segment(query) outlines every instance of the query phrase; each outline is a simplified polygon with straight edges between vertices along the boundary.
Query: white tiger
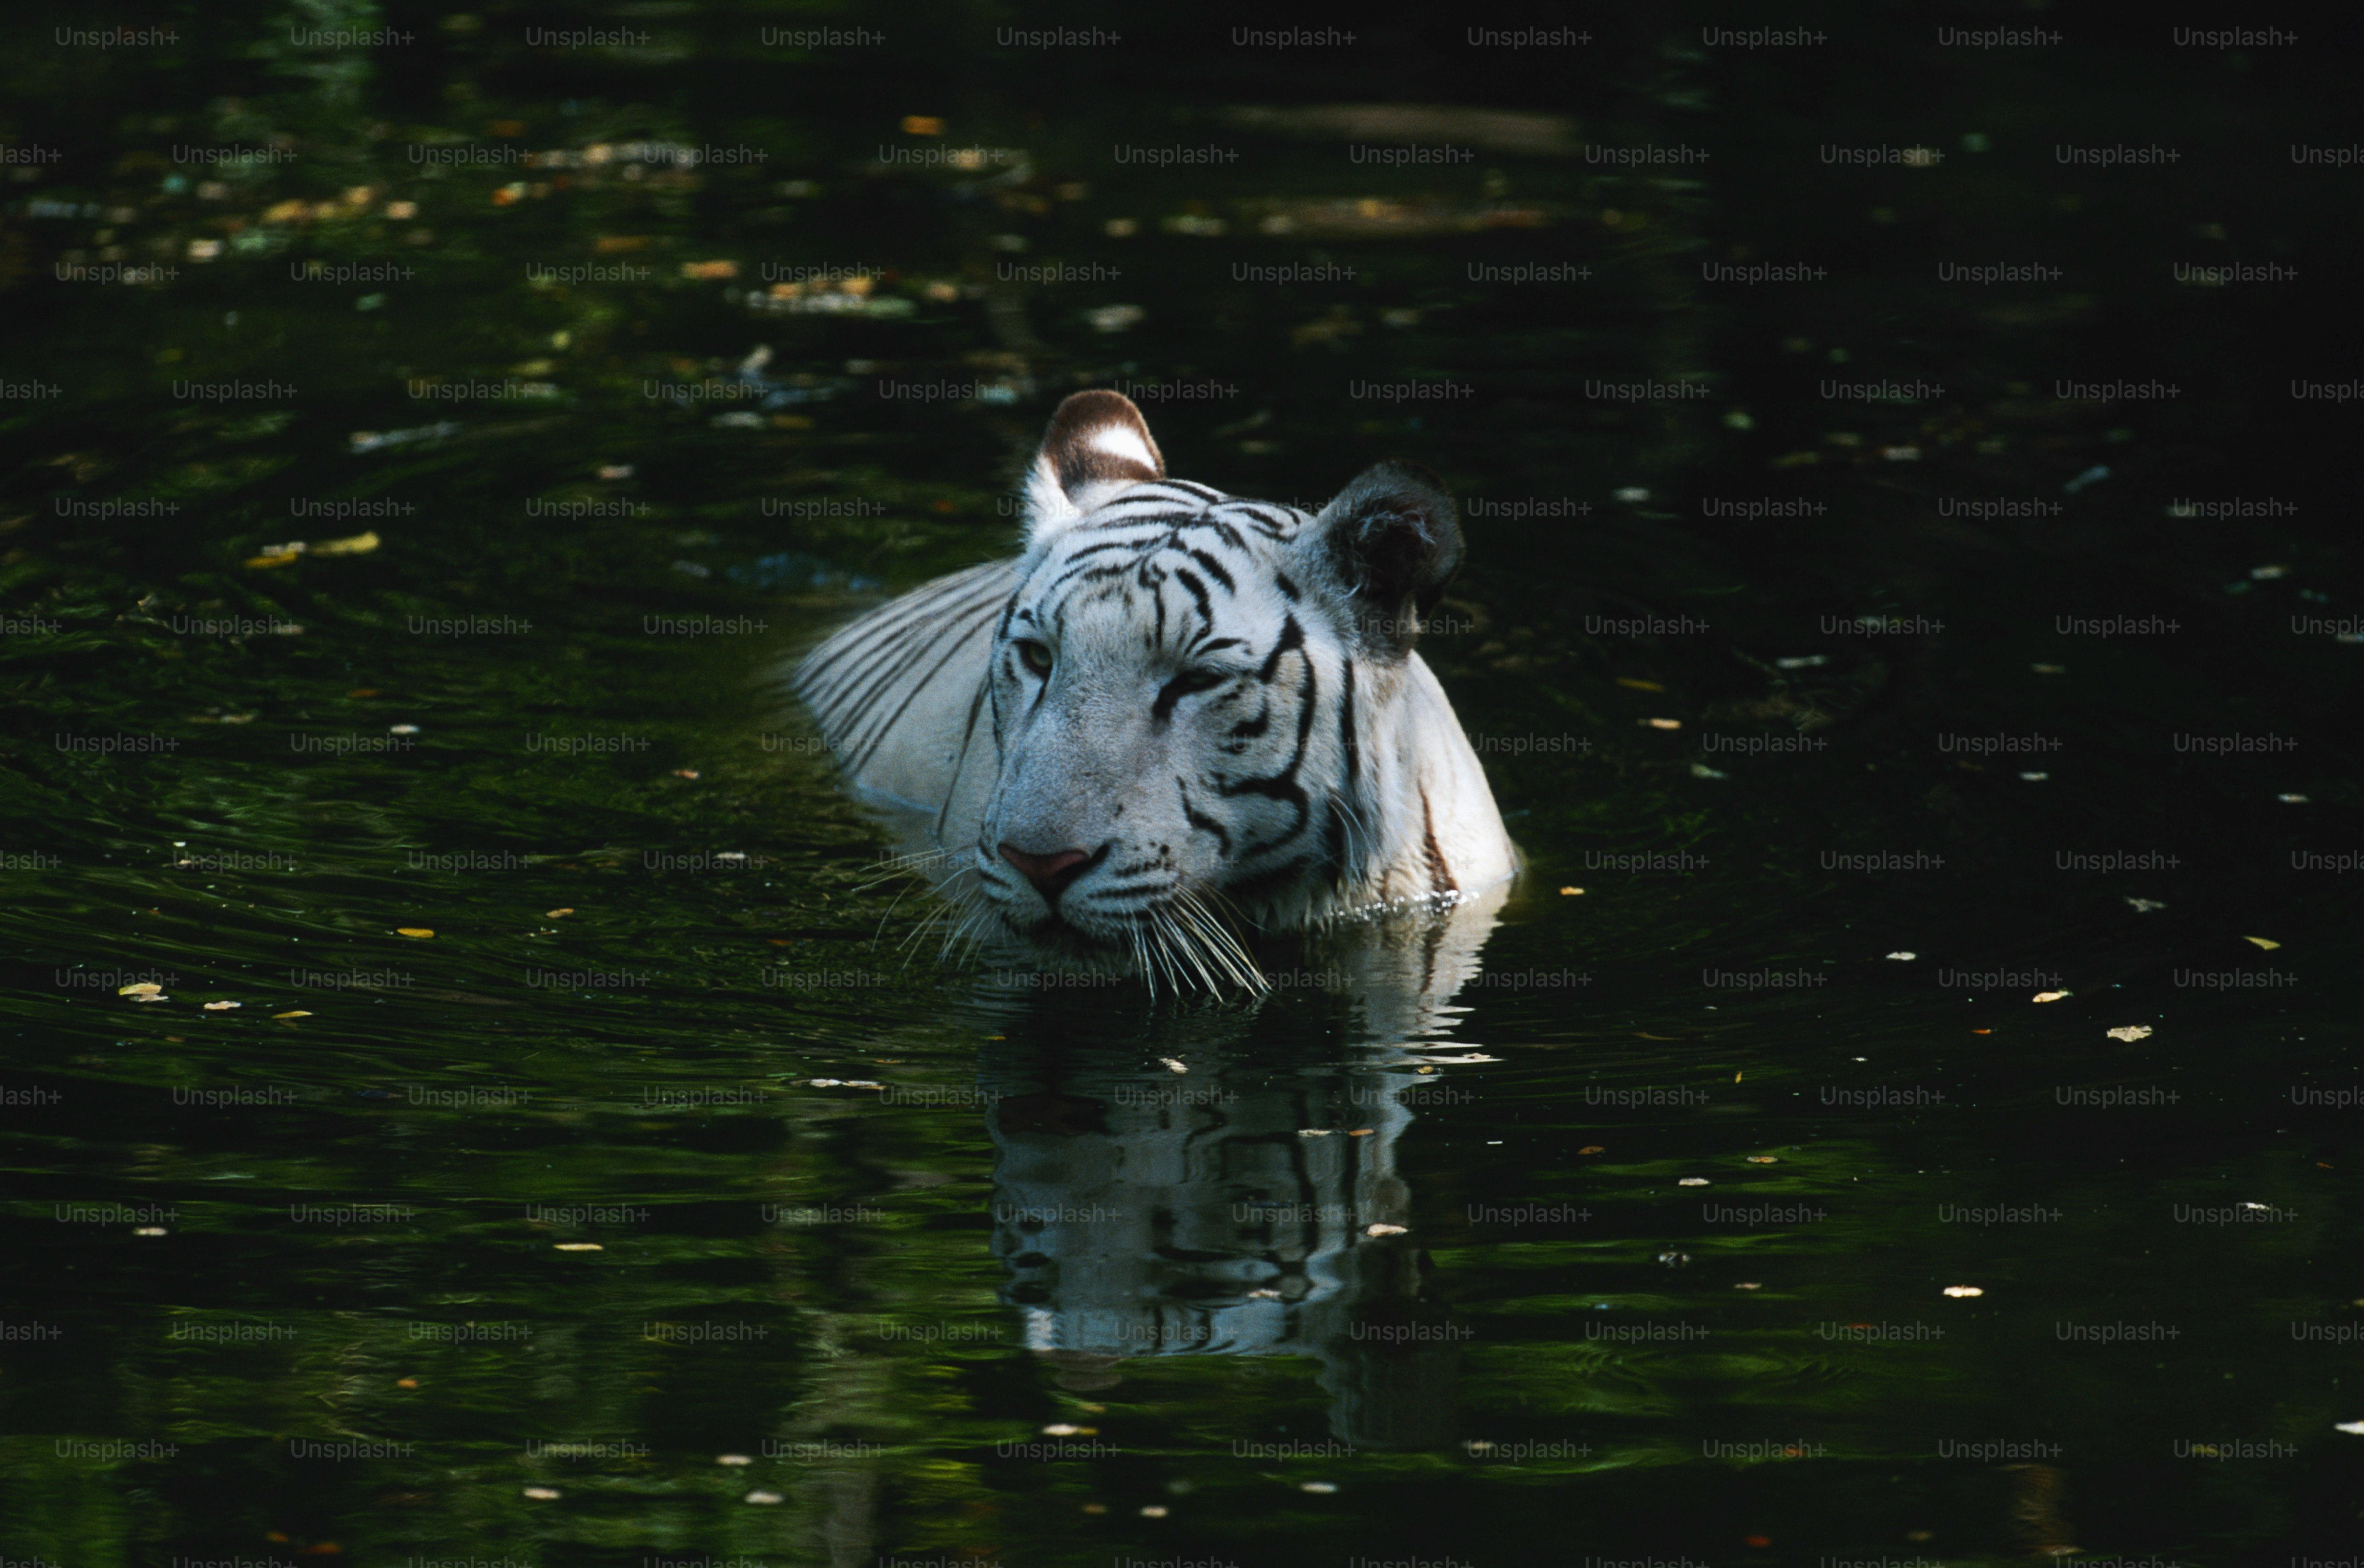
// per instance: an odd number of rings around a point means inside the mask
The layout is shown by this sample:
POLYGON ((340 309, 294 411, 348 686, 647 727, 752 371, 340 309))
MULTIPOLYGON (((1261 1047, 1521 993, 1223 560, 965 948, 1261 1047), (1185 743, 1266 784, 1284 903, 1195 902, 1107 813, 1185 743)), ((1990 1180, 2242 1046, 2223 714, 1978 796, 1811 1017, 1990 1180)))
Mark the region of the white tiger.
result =
POLYGON ((1262 988, 1238 927, 1277 932, 1386 909, 1433 908, 1506 885, 1519 863, 1482 770, 1444 693, 1412 645, 1464 553, 1454 502, 1432 474, 1404 462, 1379 463, 1353 481, 1317 515, 1170 479, 1140 410, 1117 392, 1095 389, 1061 403, 1027 478, 1024 553, 936 580, 862 617, 818 647, 793 678, 855 788, 873 799, 927 814, 945 892, 964 903, 965 925, 1039 963, 1262 988))

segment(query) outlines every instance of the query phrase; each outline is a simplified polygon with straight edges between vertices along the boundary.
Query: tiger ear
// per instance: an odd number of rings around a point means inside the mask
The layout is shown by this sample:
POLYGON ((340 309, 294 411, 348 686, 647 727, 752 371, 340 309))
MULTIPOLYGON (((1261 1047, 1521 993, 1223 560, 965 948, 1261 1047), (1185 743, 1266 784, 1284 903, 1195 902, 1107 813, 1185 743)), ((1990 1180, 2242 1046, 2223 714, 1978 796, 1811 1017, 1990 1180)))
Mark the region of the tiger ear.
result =
POLYGON ((1423 617, 1435 605, 1461 564, 1465 546, 1454 500, 1434 474, 1418 465, 1391 460, 1372 467, 1349 484, 1320 514, 1295 547, 1310 573, 1346 603, 1348 626, 1369 653, 1387 659, 1401 659, 1411 652, 1423 617))
POLYGON ((1038 544, 1095 509, 1125 487, 1165 478, 1163 460, 1141 412, 1128 398, 1111 390, 1097 389, 1070 395, 1055 410, 1025 483, 1029 545, 1038 544))

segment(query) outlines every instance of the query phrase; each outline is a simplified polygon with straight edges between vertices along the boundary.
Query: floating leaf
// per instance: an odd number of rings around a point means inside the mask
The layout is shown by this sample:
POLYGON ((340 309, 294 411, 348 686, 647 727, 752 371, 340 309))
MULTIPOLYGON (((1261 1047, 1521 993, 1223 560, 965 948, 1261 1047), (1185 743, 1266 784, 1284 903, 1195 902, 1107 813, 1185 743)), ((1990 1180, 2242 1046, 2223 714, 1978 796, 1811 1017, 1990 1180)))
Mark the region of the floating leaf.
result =
POLYGON ((1181 1061, 1168 1057, 1158 1059, 1172 1073, 1186 1073, 1188 1070, 1181 1061))
POLYGON ((1681 1186, 1702 1186, 1710 1184, 1709 1179, 1699 1177, 1687 1177, 1678 1179, 1678 1184, 1681 1186))
POLYGON ((554 1250, 568 1251, 605 1251, 602 1244, 586 1242, 555 1243, 554 1250))
POLYGON ((2036 993, 2032 999, 2035 1003, 2052 1003, 2070 996, 2072 993, 2067 990, 2057 990, 2036 993))
POLYGON ((1406 1227, 1380 1222, 1376 1222, 1366 1227, 1364 1234, 1373 1238, 1404 1234, 1408 1231, 1406 1227))
POLYGON ((1605 1152, 1605 1146, 1592 1145, 1580 1148, 1577 1152, 1580 1155, 1591 1155, 1605 1152))
POLYGON ((1626 677, 1618 677, 1615 684, 1635 690, 1656 693, 1663 693, 1666 688, 1662 684, 1644 679, 1626 677))
POLYGON ((203 1004, 203 1010, 213 1011, 222 1011, 242 1007, 242 1003, 232 1000, 223 1000, 203 1004))
POLYGON ((420 928, 398 928, 396 933, 408 938, 418 939, 430 939, 436 934, 431 929, 420 928))
POLYGON ((2149 1026, 2133 1025, 2110 1029, 2106 1031, 2107 1037, 2130 1042, 2149 1037, 2154 1031, 2149 1026))
POLYGON ((1949 1297, 1978 1297, 1983 1295, 1982 1287, 1965 1285, 1951 1285, 1944 1288, 1943 1294, 1949 1297))
POLYGON ((2263 951, 2274 951, 2283 944, 2278 941, 2255 936, 2249 936, 2243 939, 2256 945, 2263 951))
POLYGON ((341 555, 367 553, 377 550, 382 542, 374 529, 359 535, 320 542, 310 547, 309 553, 316 555, 341 555))
POLYGON ((575 913, 573 907, 563 907, 545 911, 545 917, 563 917, 575 913))
POLYGON ((119 987, 117 994, 143 997, 159 996, 162 993, 162 985, 157 983, 137 983, 119 987))
POLYGON ((273 1015, 273 1021, 278 1020, 305 1018, 314 1016, 311 1011, 298 1009, 273 1015))
POLYGON ((1566 896, 1582 895, 1585 890, 1579 887, 1572 886, 1563 886, 1558 891, 1559 895, 1566 896))

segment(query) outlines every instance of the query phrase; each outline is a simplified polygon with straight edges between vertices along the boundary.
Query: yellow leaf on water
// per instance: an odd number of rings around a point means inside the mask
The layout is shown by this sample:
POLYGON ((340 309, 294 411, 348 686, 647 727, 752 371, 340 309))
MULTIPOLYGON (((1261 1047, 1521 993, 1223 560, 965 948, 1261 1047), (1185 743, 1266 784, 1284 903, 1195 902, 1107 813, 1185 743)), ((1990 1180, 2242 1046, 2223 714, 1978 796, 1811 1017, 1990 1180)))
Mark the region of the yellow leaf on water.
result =
POLYGON ((1663 692, 1666 688, 1659 683, 1637 678, 1621 677, 1616 679, 1616 684, 1633 689, 1650 692, 1663 692))
POLYGON ((1978 1297, 1983 1295, 1982 1287, 1964 1285, 1952 1285, 1944 1288, 1944 1294, 1950 1297, 1978 1297))
POLYGON ((431 929, 418 928, 398 928, 396 933, 409 938, 419 939, 432 938, 435 934, 431 929))
POLYGON ((314 1016, 312 1012, 306 1010, 294 1010, 272 1016, 275 1020, 305 1018, 314 1016))
POLYGON ((118 995, 148 996, 159 995, 162 991, 162 985, 157 983, 138 983, 118 987, 118 995))
POLYGON ((1570 885, 1562 887, 1558 889, 1559 895, 1566 896, 1582 895, 1585 890, 1579 887, 1570 885))
POLYGON ((1678 719, 1660 717, 1649 717, 1640 721, 1644 726, 1663 730, 1674 730, 1681 728, 1681 721, 1678 719))
POLYGON ((2031 1000, 2036 1003, 2052 1003, 2068 997, 2073 994, 2067 990, 2057 990, 2035 994, 2031 1000))
POLYGON ((603 1251, 604 1247, 599 1243, 576 1242, 554 1244, 554 1250, 572 1251, 603 1251))
POLYGON ((2278 941, 2258 937, 2250 936, 2243 938, 2265 951, 2272 951, 2277 949, 2282 944, 2278 941))
POLYGON ((2106 1031, 2107 1037, 2129 1042, 2138 1040, 2150 1036, 2154 1031, 2149 1026, 2134 1025, 2113 1028, 2106 1031))
POLYGON ((337 555, 368 553, 380 548, 381 541, 378 535, 373 530, 354 536, 320 542, 310 547, 309 553, 316 555, 337 555))
POLYGON ((283 566, 300 559, 299 552, 283 551, 254 556, 247 559, 244 563, 249 568, 270 568, 283 566))
POLYGON ((562 917, 570 916, 575 911, 571 907, 563 907, 545 911, 545 917, 562 917))

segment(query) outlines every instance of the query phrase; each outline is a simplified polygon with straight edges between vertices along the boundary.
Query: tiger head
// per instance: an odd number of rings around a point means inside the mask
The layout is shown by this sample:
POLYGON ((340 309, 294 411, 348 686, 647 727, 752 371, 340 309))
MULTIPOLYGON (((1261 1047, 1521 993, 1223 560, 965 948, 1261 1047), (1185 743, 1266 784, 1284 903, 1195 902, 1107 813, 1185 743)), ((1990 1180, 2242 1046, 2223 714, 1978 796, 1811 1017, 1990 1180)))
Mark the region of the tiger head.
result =
POLYGON ((1392 805, 1374 788, 1374 733, 1398 739, 1417 726, 1387 722, 1406 690, 1416 630, 1458 566, 1463 547, 1454 503, 1433 476, 1407 463, 1381 463, 1357 477, 1317 515, 1170 479, 1140 410, 1113 391, 1073 395, 1057 409, 1025 484, 1028 537, 1014 593, 993 634, 987 685, 999 762, 973 853, 982 894, 1009 933, 1041 955, 1147 973, 1175 954, 1193 954, 1199 980, 1257 983, 1232 929, 1299 925, 1352 906, 1386 835, 1392 805))

